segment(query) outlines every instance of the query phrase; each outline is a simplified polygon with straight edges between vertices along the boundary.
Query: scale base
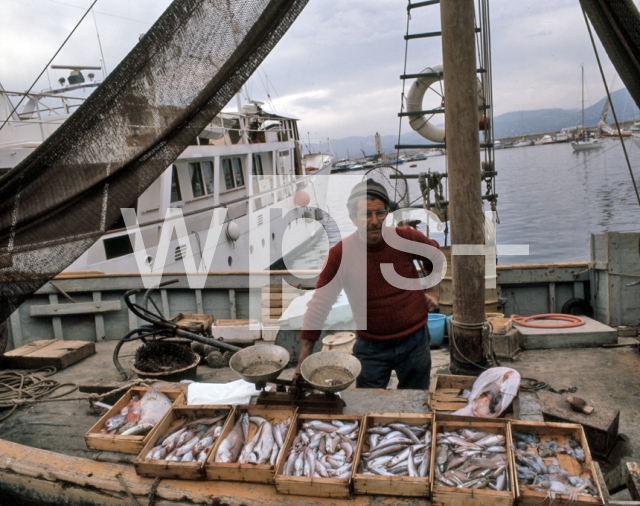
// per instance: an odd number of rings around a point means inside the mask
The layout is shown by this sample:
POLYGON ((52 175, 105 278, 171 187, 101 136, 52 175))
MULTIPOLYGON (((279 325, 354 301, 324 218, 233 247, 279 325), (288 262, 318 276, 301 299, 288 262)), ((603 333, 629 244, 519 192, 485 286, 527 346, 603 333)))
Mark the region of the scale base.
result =
POLYGON ((287 392, 270 392, 262 391, 258 397, 256 404, 267 406, 290 406, 297 407, 299 413, 308 414, 342 414, 346 403, 338 395, 321 393, 301 393, 298 397, 287 392))

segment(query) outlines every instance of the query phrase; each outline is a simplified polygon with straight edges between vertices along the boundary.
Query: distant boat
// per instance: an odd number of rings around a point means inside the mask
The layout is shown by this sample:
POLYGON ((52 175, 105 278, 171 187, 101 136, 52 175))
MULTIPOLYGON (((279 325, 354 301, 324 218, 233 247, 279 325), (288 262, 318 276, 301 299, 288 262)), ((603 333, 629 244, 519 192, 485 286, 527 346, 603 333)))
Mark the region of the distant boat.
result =
MULTIPOLYGON (((589 150, 598 149, 602 148, 603 144, 601 140, 591 137, 587 137, 584 124, 584 66, 582 66, 582 126, 581 136, 578 140, 571 143, 574 151, 584 151, 589 150)), ((605 112, 607 108, 605 105, 605 112)))
POLYGON ((556 136, 555 142, 558 143, 569 142, 570 138, 566 129, 562 129, 556 136))
POLYGON ((556 143, 550 135, 544 135, 543 137, 539 139, 534 142, 535 145, 543 145, 556 143))
POLYGON ((500 142, 502 141, 496 140, 494 142, 494 150, 503 149, 505 148, 505 145, 500 142))
POLYGON ((603 141, 592 137, 581 137, 580 139, 571 143, 574 151, 584 151, 588 150, 599 149, 603 147, 603 141))
POLYGON ((533 140, 525 139, 524 138, 512 145, 512 147, 519 147, 530 146, 534 144, 534 142, 533 140))
POLYGON ((387 162, 387 164, 392 164, 390 165, 397 164, 401 164, 405 163, 406 160, 402 157, 398 157, 397 159, 387 162))

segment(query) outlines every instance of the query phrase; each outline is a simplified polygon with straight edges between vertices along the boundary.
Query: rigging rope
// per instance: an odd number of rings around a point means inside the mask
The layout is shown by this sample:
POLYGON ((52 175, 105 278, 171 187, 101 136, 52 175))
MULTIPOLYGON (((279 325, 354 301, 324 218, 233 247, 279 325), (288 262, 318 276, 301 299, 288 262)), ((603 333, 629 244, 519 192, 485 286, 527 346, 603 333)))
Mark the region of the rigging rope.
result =
POLYGON ((51 63, 59 53, 81 23, 84 19, 89 13, 97 1, 98 0, 94 0, 85 13, 78 22, 46 65, 42 71, 35 80, 10 113, 0 127, 0 131, 1 131, 36 84, 37 82, 42 76, 44 74, 51 63))
POLYGON ((640 195, 633 173, 624 141, 622 137, 621 131, 616 112, 612 102, 611 97, 604 73, 599 56, 592 32, 584 7, 581 6, 586 25, 596 58, 598 66, 603 82, 616 125, 618 133, 628 168, 639 206, 640 206, 640 195))

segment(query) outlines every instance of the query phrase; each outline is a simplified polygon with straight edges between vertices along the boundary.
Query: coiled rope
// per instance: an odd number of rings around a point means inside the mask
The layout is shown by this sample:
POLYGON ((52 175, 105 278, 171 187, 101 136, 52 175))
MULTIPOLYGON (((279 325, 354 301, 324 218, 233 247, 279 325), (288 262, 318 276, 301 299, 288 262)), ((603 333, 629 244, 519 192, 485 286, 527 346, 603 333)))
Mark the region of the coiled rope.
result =
POLYGON ((74 383, 62 383, 48 378, 57 372, 56 368, 50 366, 35 370, 23 371, 12 370, 0 372, 0 410, 11 409, 8 413, 0 417, 0 423, 10 417, 18 406, 29 404, 48 402, 78 401, 89 400, 91 412, 100 412, 94 405, 95 402, 119 392, 128 390, 134 386, 149 386, 148 381, 140 379, 127 383, 120 387, 102 394, 91 394, 85 396, 61 399, 63 397, 76 391, 79 387, 74 383), (49 395, 62 387, 72 387, 68 390, 53 396, 49 395))
POLYGON ((17 407, 23 404, 36 402, 47 396, 59 388, 67 386, 74 387, 70 390, 52 397, 48 397, 46 401, 54 400, 73 392, 78 388, 76 384, 72 383, 60 383, 54 380, 47 378, 58 371, 53 367, 46 367, 36 370, 23 372, 17 371, 6 371, 0 372, 0 409, 12 409, 9 413, 0 418, 0 422, 11 416, 17 407))

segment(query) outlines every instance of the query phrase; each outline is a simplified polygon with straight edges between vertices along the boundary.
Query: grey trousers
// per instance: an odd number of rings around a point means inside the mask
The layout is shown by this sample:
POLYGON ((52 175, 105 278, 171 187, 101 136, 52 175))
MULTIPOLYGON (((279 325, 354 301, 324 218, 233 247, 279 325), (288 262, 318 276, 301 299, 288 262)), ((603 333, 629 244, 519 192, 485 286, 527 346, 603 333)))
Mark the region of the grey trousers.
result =
POLYGON ((398 343, 370 342, 358 339, 354 346, 353 353, 362 364, 362 371, 356 381, 356 388, 386 388, 393 369, 399 380, 398 389, 417 389, 428 390, 430 379, 431 360, 429 344, 430 338, 426 322, 424 326, 398 343))

